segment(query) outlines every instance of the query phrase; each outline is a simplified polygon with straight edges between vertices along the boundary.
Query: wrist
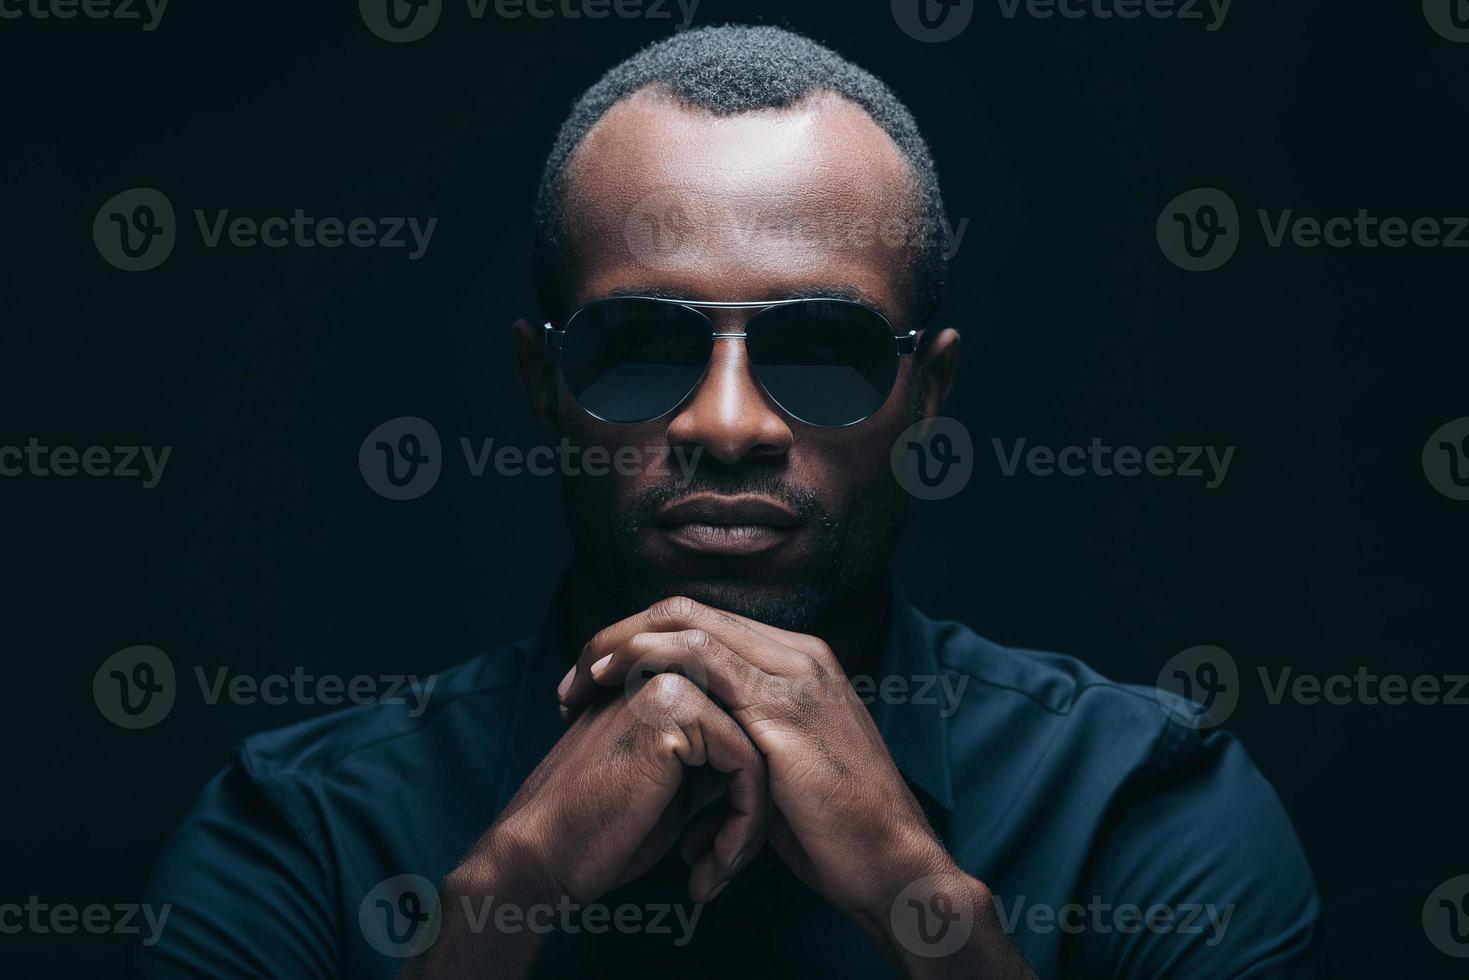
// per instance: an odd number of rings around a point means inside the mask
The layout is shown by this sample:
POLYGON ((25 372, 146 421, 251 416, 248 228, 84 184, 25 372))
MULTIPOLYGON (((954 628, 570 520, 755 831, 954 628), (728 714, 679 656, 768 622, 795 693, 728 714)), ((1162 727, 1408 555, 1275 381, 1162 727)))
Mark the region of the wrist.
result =
POLYGON ((526 906, 537 903, 554 903, 560 895, 566 894, 543 847, 544 837, 512 820, 495 823, 483 836, 471 852, 445 879, 442 887, 452 896, 495 897, 499 900, 526 906))
POLYGON ((864 927, 870 936, 907 977, 951 976, 984 962, 987 968, 979 974, 989 976, 990 955, 1000 955, 1007 943, 992 944, 993 897, 985 885, 950 861, 938 870, 913 869, 883 906, 870 912, 864 927))
POLYGON ((926 825, 918 826, 906 825, 889 834, 886 843, 873 851, 883 859, 874 868, 874 892, 857 911, 858 917, 884 933, 891 932, 892 907, 916 881, 933 879, 951 882, 973 882, 957 865, 926 825))

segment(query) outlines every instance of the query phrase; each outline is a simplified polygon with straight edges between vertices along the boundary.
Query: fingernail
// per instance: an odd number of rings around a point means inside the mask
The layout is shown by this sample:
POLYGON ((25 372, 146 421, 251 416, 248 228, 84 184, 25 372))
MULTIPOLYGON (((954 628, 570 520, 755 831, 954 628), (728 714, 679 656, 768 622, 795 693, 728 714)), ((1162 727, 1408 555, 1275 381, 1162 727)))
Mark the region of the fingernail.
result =
POLYGON ((575 675, 576 669, 573 665, 567 672, 559 684, 557 690, 558 698, 563 698, 570 686, 575 675))
POLYGON ((734 871, 740 867, 745 857, 745 853, 743 849, 734 853, 728 864, 729 871, 734 871))
POLYGON ((711 892, 706 900, 711 902, 723 892, 730 882, 726 880, 719 885, 711 892))
POLYGON ((558 706, 558 713, 561 720, 565 721, 569 716, 569 707, 563 704, 558 706))
POLYGON ((590 671, 593 677, 597 677, 605 670, 613 655, 609 654, 600 659, 591 665, 590 671))

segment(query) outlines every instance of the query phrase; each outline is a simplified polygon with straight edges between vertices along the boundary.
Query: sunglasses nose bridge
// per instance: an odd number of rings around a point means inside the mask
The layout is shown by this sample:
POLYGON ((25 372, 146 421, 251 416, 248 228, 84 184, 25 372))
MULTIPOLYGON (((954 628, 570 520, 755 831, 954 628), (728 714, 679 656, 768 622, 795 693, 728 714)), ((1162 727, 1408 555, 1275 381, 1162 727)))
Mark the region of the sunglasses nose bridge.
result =
POLYGON ((732 463, 751 455, 775 455, 788 451, 793 440, 793 433, 785 417, 770 400, 752 368, 741 337, 719 338, 715 340, 709 363, 702 379, 669 421, 668 438, 672 444, 699 445, 721 462, 732 463))
POLYGON ((743 333, 747 322, 757 312, 757 308, 703 308, 698 311, 712 324, 713 330, 717 333, 743 333))

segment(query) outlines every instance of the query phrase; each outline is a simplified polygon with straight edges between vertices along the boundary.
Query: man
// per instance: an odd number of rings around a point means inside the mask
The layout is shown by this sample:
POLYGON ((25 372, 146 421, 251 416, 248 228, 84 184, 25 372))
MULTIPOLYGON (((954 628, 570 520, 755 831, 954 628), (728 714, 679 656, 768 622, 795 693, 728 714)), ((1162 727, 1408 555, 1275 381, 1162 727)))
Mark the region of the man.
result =
POLYGON ((426 713, 379 705, 248 739, 178 832, 159 868, 150 901, 174 906, 164 938, 135 957, 138 976, 434 977, 606 974, 971 977, 1254 977, 1319 975, 1318 904, 1308 865, 1276 797, 1231 736, 1175 723, 1151 692, 1113 684, 1071 658, 1006 649, 914 611, 887 573, 907 499, 889 467, 890 449, 915 419, 937 416, 956 375, 959 335, 931 324, 943 281, 945 215, 930 155, 909 113, 878 80, 809 40, 773 28, 720 28, 682 33, 617 66, 579 101, 552 151, 537 208, 536 270, 545 326, 515 325, 518 371, 533 411, 550 436, 633 463, 563 483, 575 554, 542 633, 443 674, 426 713))

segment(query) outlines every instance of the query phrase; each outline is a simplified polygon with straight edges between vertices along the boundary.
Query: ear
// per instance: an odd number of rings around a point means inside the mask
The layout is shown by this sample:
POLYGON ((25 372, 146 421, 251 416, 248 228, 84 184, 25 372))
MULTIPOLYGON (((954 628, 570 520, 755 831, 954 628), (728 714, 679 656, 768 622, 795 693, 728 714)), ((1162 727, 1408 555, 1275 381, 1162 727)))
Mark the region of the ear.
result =
POLYGON ((554 438, 559 437, 557 405, 558 387, 555 361, 541 334, 541 329, 525 319, 519 319, 512 326, 516 351, 516 372, 521 387, 527 398, 531 412, 543 429, 554 438))
POLYGON ((924 417, 933 417, 941 414, 956 379, 959 359, 960 337, 958 331, 952 328, 944 328, 929 338, 922 338, 918 355, 921 360, 921 382, 920 403, 924 417))

